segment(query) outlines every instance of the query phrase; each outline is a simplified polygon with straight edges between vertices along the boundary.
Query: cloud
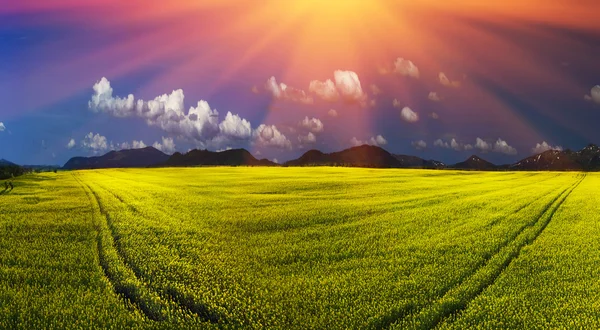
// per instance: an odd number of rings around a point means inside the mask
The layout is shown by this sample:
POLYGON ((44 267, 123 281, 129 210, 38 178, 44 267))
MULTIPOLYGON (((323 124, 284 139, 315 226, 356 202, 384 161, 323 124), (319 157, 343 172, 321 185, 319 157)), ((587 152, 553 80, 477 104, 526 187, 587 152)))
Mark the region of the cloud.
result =
POLYGON ((439 139, 435 140, 433 144, 435 147, 439 147, 448 149, 452 149, 456 151, 460 151, 465 150, 465 146, 458 142, 457 142, 455 138, 452 138, 450 142, 446 142, 441 139, 439 139))
POLYGON ((108 149, 108 145, 106 137, 102 136, 97 133, 95 134, 91 132, 87 134, 81 142, 81 146, 85 149, 89 150, 95 154, 108 149))
POLYGON ((311 95, 307 95, 305 91, 288 86, 282 82, 278 84, 274 76, 271 76, 267 81, 264 86, 266 91, 267 91, 272 95, 274 99, 284 100, 294 102, 306 104, 312 104, 314 101, 311 95))
POLYGON ((251 89, 251 92, 254 94, 259 94, 260 92, 259 88, 255 85, 253 85, 251 89))
POLYGON ((449 148, 449 144, 445 142, 442 139, 438 139, 434 141, 433 145, 436 147, 449 148))
MULTIPOLYGON (((221 152, 233 149, 229 146, 228 146, 225 148, 217 149, 216 152, 221 152)), ((256 153, 257 155, 261 153, 258 150, 256 153)))
POLYGON ((309 85, 309 91, 315 93, 319 97, 324 100, 330 102, 336 102, 340 96, 335 84, 332 80, 328 79, 324 82, 316 80, 311 81, 309 85))
POLYGON ((540 144, 541 143, 537 143, 535 147, 531 149, 531 150, 533 154, 537 154, 550 150, 556 150, 561 151, 564 149, 560 146, 553 146, 549 144, 545 141, 544 141, 540 144))
POLYGON ((360 102, 365 100, 366 96, 363 91, 361 85, 358 75, 355 72, 351 71, 336 70, 334 73, 334 78, 336 86, 340 94, 344 100, 351 102, 360 102))
POLYGON ((298 141, 302 144, 311 144, 316 143, 316 137, 312 132, 308 132, 307 136, 302 135, 298 136, 298 141))
POLYGON ((71 149, 75 147, 76 143, 74 139, 72 137, 66 146, 67 149, 71 149))
POLYGON ((162 143, 156 142, 153 145, 153 147, 167 154, 173 154, 176 150, 176 146, 172 138, 168 137, 162 137, 162 143))
POLYGON ((377 136, 371 138, 365 141, 359 140, 355 137, 353 137, 350 141, 350 143, 354 146, 358 146, 366 144, 370 145, 379 146, 385 145, 387 144, 387 140, 381 135, 377 135, 377 136))
POLYGON ((439 80, 442 85, 449 87, 453 87, 457 88, 461 86, 461 85, 460 81, 452 81, 447 77, 445 73, 441 72, 439 74, 439 80))
POLYGON ((261 124, 253 133, 254 140, 254 144, 260 147, 274 147, 284 149, 291 149, 292 147, 291 142, 273 125, 269 125, 261 124))
POLYGON ((419 118, 418 114, 408 107, 404 107, 401 111, 401 113, 400 114, 402 119, 410 123, 418 122, 419 118))
POLYGON ((132 143, 132 148, 135 149, 139 149, 146 148, 147 146, 142 140, 138 141, 137 140, 133 140, 132 143))
POLYGON ((279 164, 279 162, 277 158, 273 158, 272 161, 274 163, 279 164))
POLYGON ((382 92, 380 88, 376 85, 375 84, 371 84, 370 87, 372 94, 376 96, 377 95, 381 94, 382 92))
POLYGON ((510 155, 515 155, 517 154, 517 150, 513 147, 509 145, 508 144, 507 142, 499 138, 495 143, 494 146, 493 151, 496 152, 505 154, 510 155))
POLYGON ((310 119, 306 116, 303 120, 298 123, 298 126, 307 130, 314 133, 319 133, 323 131, 323 126, 322 122, 318 119, 314 117, 310 119))
POLYGON ((417 141, 413 141, 411 144, 414 148, 418 150, 422 150, 427 148, 427 143, 423 140, 419 140, 417 141))
POLYGON ((477 137, 476 139, 475 148, 478 149, 483 152, 487 152, 491 150, 492 148, 492 146, 481 138, 477 137))
POLYGON ((334 109, 330 109, 328 112, 328 115, 331 117, 336 117, 338 116, 338 112, 334 109))
POLYGON ((232 140, 251 139, 252 128, 249 121, 228 112, 224 120, 219 124, 219 112, 215 109, 211 109, 210 105, 204 100, 198 101, 196 107, 190 107, 186 114, 184 106, 184 94, 182 89, 175 90, 170 94, 164 94, 148 101, 139 99, 135 100, 134 96, 130 94, 126 99, 113 96, 113 91, 107 78, 103 78, 93 86, 94 93, 88 104, 91 111, 106 113, 116 117, 137 117, 145 120, 149 126, 155 126, 170 134, 198 144, 204 144, 209 143, 216 144, 232 140))
POLYGON ((415 78, 419 78, 420 75, 419 70, 415 64, 412 61, 399 57, 395 60, 394 65, 394 72, 403 76, 407 76, 415 78))
POLYGON ((3 122, 0 122, 0 132, 2 132, 6 130, 6 127, 3 122))
POLYGON ((591 89, 590 94, 586 94, 584 97, 585 100, 590 101, 595 103, 600 104, 600 85, 597 85, 592 88, 591 89))
POLYGON ((401 102, 396 99, 394 99, 392 103, 394 105, 392 106, 397 108, 402 106, 401 102))
POLYGON ((439 102, 443 99, 436 93, 438 92, 430 92, 428 96, 428 99, 435 102, 439 102))
POLYGON ((439 116, 436 112, 432 112, 430 115, 431 118, 435 120, 439 119, 439 116))

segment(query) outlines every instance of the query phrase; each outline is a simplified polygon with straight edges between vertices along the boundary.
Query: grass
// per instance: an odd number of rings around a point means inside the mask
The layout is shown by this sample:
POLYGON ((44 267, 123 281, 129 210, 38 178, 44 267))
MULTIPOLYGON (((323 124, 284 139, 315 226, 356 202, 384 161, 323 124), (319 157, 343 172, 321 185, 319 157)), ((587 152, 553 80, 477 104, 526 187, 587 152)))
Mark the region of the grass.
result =
POLYGON ((599 327, 600 289, 596 284, 600 267, 599 174, 536 172, 473 172, 331 168, 216 168, 98 170, 27 175, 16 180, 14 191, 0 195, 0 328, 299 328, 468 328, 599 327))

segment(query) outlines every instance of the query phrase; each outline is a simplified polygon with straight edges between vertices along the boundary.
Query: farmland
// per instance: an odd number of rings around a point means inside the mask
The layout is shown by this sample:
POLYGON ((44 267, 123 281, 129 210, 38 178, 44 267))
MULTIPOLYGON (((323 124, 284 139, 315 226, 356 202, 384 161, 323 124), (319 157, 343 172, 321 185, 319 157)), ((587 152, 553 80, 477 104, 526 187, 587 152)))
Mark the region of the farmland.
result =
POLYGON ((0 328, 277 328, 281 329, 348 328, 396 329, 413 328, 469 328, 600 327, 600 193, 600 174, 568 172, 479 172, 329 168, 263 168, 209 167, 205 168, 93 170, 26 175, 14 180, 15 190, 0 194, 0 328))

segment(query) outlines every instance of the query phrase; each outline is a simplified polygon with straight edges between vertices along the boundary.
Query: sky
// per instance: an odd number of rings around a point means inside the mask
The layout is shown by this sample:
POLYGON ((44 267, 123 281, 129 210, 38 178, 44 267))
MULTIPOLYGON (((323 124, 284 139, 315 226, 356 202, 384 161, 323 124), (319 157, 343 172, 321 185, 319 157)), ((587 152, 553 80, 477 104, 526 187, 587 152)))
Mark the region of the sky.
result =
POLYGON ((600 144, 600 77, 600 2, 593 0, 508 0, 498 1, 310 0, 216 0, 163 2, 99 0, 21 0, 0 6, 0 157, 21 164, 64 164, 70 157, 100 155, 112 150, 153 146, 169 154, 196 148, 214 150, 245 148, 258 157, 282 162, 296 158, 312 148, 330 152, 362 144, 378 145, 391 152, 454 163, 476 154, 495 163, 510 163, 548 149, 580 149, 590 143, 600 144))

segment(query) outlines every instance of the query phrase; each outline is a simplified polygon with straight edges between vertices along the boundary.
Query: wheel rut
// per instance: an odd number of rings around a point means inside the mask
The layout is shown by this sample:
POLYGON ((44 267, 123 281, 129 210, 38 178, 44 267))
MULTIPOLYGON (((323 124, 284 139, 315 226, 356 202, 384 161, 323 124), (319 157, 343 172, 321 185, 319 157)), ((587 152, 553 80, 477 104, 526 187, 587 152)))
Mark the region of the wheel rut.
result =
POLYGON ((446 318, 461 311, 487 288, 493 284, 514 259, 518 257, 524 247, 532 244, 540 236, 552 219, 555 213, 571 193, 584 180, 586 175, 582 174, 573 184, 563 190, 551 201, 544 208, 535 221, 527 224, 510 239, 500 246, 495 254, 489 257, 482 266, 478 268, 461 282, 445 291, 440 298, 430 305, 420 309, 410 305, 406 310, 400 310, 396 312, 397 317, 387 317, 384 324, 378 324, 377 328, 388 328, 394 324, 399 324, 402 328, 425 329, 433 328, 446 318))

